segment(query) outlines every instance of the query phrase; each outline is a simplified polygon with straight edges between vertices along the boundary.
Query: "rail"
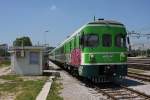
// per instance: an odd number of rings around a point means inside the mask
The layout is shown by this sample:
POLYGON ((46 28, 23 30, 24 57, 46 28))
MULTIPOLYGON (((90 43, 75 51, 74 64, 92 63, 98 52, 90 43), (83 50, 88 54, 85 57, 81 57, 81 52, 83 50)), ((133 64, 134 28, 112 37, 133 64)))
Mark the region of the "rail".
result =
POLYGON ((148 95, 144 93, 142 93, 138 91, 132 89, 121 85, 115 84, 116 85, 113 84, 110 88, 110 86, 107 88, 99 88, 97 85, 96 88, 100 93, 102 93, 110 98, 110 99, 115 100, 120 100, 124 99, 128 100, 129 99, 134 100, 138 99, 139 100, 150 100, 150 95, 148 95))
POLYGON ((141 80, 150 82, 150 75, 141 74, 133 72, 128 72, 128 76, 136 79, 140 79, 141 80))

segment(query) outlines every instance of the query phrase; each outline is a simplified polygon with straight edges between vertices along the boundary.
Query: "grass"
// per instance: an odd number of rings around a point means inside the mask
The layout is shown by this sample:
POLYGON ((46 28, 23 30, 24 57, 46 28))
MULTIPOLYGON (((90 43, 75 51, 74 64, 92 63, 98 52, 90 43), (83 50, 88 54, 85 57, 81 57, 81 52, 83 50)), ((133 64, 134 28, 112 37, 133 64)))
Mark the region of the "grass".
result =
POLYGON ((16 100, 35 100, 36 98, 36 97, 41 90, 45 82, 46 81, 40 80, 36 80, 38 81, 29 80, 31 81, 27 81, 23 82, 21 92, 16 98, 16 100))
POLYGON ((0 76, 0 80, 1 79, 8 81, 7 83, 1 84, 0 85, 0 93, 1 91, 4 92, 13 92, 14 91, 15 92, 20 82, 24 81, 17 76, 15 75, 3 75, 5 76, 0 76))
POLYGON ((0 69, 2 67, 6 67, 10 65, 12 63, 8 60, 4 60, 6 61, 1 61, 0 64, 0 69))
POLYGON ((59 96, 60 92, 59 92, 62 88, 62 84, 57 82, 57 80, 55 78, 54 80, 51 87, 50 91, 48 95, 47 100, 63 100, 63 98, 59 96))
POLYGON ((0 79, 9 80, 19 82, 24 80, 17 75, 2 75, 4 76, 0 76, 0 79))
POLYGON ((6 82, 2 84, 0 84, 0 95, 3 95, 4 92, 17 94, 15 96, 15 100, 35 100, 36 98, 36 97, 41 90, 43 86, 47 79, 47 77, 44 77, 40 79, 34 80, 26 80, 24 81, 20 76, 14 75, 3 75, 5 76, 0 76, 0 79, 8 81, 9 82, 6 82))

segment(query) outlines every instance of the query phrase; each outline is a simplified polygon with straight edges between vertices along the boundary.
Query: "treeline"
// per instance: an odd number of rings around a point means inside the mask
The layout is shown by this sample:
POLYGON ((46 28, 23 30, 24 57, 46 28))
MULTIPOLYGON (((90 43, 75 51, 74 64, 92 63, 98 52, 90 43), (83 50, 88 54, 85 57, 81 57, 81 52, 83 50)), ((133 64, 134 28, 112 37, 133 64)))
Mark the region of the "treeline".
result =
POLYGON ((30 37, 26 36, 22 36, 24 37, 16 38, 17 39, 13 42, 13 46, 32 46, 32 43, 30 37))
MULTIPOLYGON (((32 43, 30 37, 26 36, 22 36, 24 37, 16 38, 16 40, 14 40, 13 45, 14 46, 32 46, 32 43)), ((9 54, 8 50, 4 49, 0 49, 0 57, 6 57, 10 56, 10 52, 9 54)))

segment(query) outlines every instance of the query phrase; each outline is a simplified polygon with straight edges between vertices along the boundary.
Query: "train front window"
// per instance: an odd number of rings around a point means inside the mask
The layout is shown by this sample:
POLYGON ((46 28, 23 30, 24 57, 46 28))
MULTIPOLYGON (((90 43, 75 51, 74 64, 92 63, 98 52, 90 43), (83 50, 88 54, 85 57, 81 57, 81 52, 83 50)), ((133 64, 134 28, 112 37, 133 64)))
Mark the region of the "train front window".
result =
POLYGON ((90 34, 88 35, 84 35, 84 46, 87 47, 96 47, 97 46, 99 42, 99 38, 98 35, 94 34, 90 34))
POLYGON ((117 34, 115 38, 115 46, 118 47, 126 47, 126 40, 125 36, 121 34, 117 34))
POLYGON ((102 43, 104 47, 110 47, 112 44, 112 36, 109 34, 104 34, 102 37, 102 43))

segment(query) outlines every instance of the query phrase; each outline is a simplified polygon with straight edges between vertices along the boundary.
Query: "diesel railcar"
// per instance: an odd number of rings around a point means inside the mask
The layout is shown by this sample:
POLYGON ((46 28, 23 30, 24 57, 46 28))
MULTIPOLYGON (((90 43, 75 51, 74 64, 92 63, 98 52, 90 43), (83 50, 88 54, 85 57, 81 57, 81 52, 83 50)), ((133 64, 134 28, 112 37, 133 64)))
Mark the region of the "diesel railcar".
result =
POLYGON ((127 63, 126 65, 127 59, 127 54, 126 40, 127 34, 125 26, 121 23, 117 21, 100 19, 92 22, 90 22, 84 25, 76 31, 69 37, 64 41, 57 47, 49 53, 49 56, 50 60, 58 62, 62 64, 63 64, 64 68, 65 68, 69 70, 73 73, 82 77, 85 78, 89 79, 95 82, 110 82, 110 81, 122 79, 123 77, 127 75, 127 63))

